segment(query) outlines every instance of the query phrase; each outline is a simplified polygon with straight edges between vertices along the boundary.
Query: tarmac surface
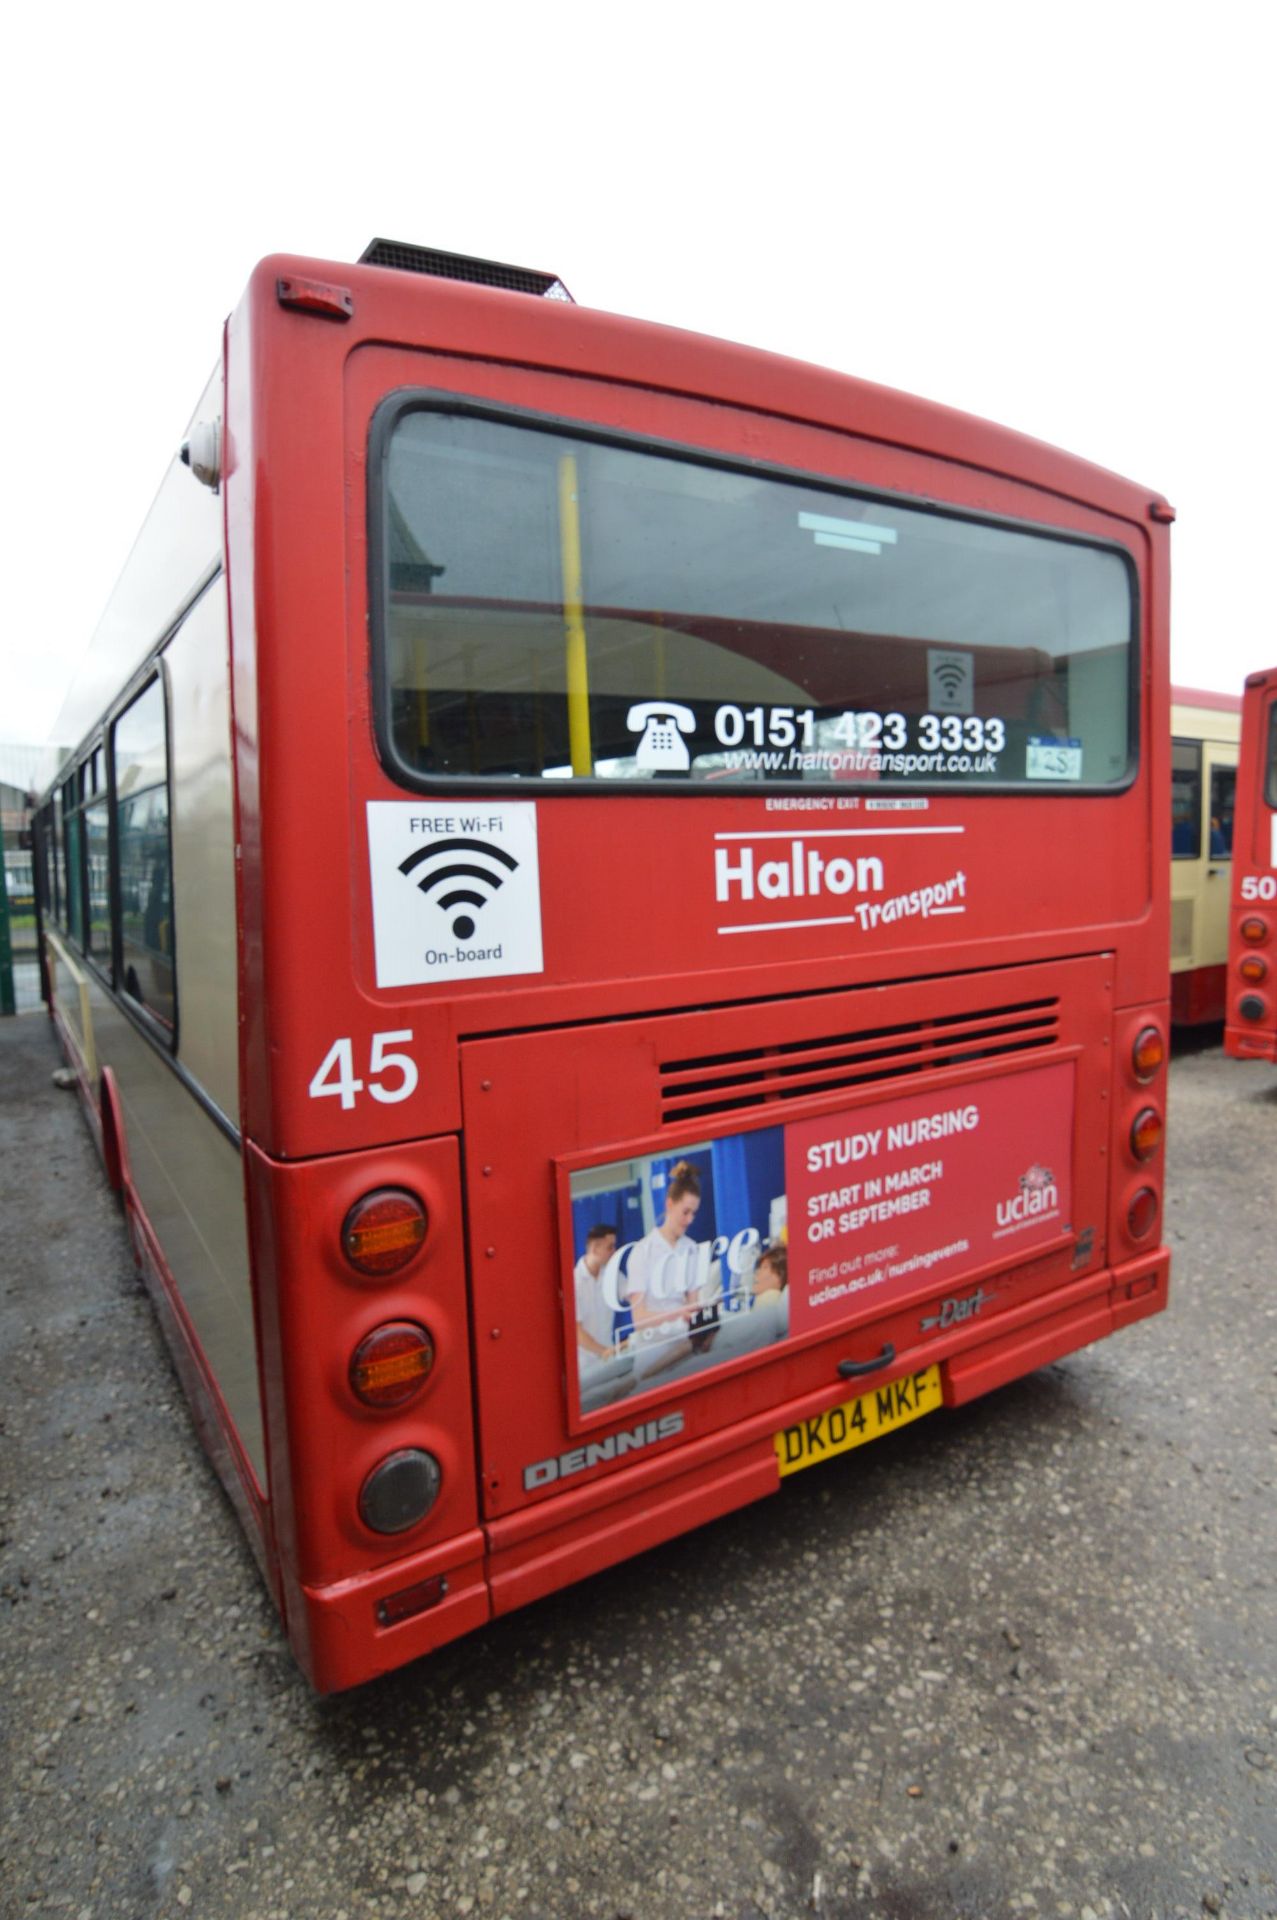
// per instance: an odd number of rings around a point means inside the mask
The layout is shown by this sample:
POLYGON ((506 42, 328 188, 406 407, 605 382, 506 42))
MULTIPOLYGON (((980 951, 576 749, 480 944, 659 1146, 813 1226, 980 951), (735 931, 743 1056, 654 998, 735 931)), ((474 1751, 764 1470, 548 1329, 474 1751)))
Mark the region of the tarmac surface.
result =
POLYGON ((545 1601, 362 1691, 321 1702, 298 1676, 244 1540, 197 1443, 75 1098, 51 1084, 58 1058, 43 1016, 0 1021, 0 1206, 5 1252, 0 1327, 2 1414, 0 1914, 259 1920, 371 1920, 389 1916, 641 1920, 932 1920, 932 1916, 1277 1916, 1277 1250, 1277 1069, 1226 1061, 1215 1032, 1173 1062, 1167 1229, 1175 1258, 1171 1310, 955 1414, 941 1414, 794 1479, 775 1497, 545 1601))

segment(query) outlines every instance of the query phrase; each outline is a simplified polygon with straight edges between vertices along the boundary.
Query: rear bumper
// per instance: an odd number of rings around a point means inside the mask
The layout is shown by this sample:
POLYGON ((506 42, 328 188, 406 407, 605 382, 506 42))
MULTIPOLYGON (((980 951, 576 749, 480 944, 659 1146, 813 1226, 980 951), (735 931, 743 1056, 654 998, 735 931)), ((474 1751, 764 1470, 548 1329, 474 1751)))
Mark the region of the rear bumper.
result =
MULTIPOLYGON (((687 1442, 552 1496, 429 1551, 372 1574, 327 1587, 302 1589, 307 1616, 302 1634, 311 1681, 324 1692, 351 1687, 430 1651, 498 1615, 502 1615, 779 1489, 780 1481, 773 1439, 776 1432, 855 1396, 843 1382, 722 1431, 687 1442), (448 1590, 438 1604, 395 1625, 379 1625, 376 1609, 384 1599, 442 1574, 448 1590)), ((1030 1301, 977 1328, 967 1326, 902 1356, 876 1386, 938 1360, 946 1406, 957 1407, 1167 1306, 1170 1251, 1160 1247, 1139 1259, 1072 1283, 1051 1298, 1030 1301)))

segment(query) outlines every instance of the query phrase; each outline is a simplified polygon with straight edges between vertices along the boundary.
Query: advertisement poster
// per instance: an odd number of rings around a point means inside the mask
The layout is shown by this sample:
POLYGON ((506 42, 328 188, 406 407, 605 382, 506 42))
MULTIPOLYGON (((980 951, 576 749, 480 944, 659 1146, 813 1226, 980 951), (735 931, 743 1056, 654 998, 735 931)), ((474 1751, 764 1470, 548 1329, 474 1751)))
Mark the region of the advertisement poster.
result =
POLYGON ((570 1286, 582 1412, 595 1411, 867 1312, 887 1309, 906 1296, 941 1290, 992 1261, 1026 1258, 1058 1237, 1069 1222, 1074 1067, 1062 1062, 943 1091, 901 1096, 869 1106, 574 1171, 570 1176, 572 1243, 570 1286))

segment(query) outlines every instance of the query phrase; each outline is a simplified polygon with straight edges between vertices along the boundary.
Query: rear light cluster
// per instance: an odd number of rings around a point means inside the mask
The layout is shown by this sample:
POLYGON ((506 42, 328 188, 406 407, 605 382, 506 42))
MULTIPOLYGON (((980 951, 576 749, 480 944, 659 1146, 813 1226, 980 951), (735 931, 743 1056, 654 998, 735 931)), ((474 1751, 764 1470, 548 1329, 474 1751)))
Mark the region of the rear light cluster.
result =
POLYGON ((433 1364, 434 1344, 425 1327, 413 1322, 391 1322, 378 1327, 361 1342, 351 1360, 349 1375, 352 1389, 363 1404, 376 1408, 398 1408, 412 1400, 423 1387, 433 1364))
MULTIPOLYGON (((1138 1168, 1146 1166, 1160 1153, 1164 1137, 1163 1096, 1150 1091, 1165 1067, 1167 1050, 1163 1028, 1150 1022, 1139 1027, 1132 1042, 1129 1060, 1129 1076, 1144 1097, 1134 1108, 1128 1123, 1127 1142, 1129 1153, 1138 1168)), ((1131 1241, 1142 1242, 1155 1232, 1160 1216, 1160 1193, 1152 1184, 1140 1184, 1128 1189, 1125 1195, 1125 1227, 1131 1241)))
POLYGON ((428 1214, 417 1196, 401 1189, 379 1189, 363 1197, 347 1214, 342 1233, 343 1250, 351 1265, 360 1273, 373 1278, 385 1277, 398 1271, 410 1261, 425 1241, 428 1214))
MULTIPOLYGON (((1239 975, 1249 988, 1259 987, 1268 978, 1269 966, 1267 958, 1258 952, 1245 952, 1238 965, 1239 975)), ((1241 939, 1251 947, 1258 947, 1267 943, 1271 931, 1266 917, 1254 913, 1241 920, 1238 929, 1241 939)), ((1262 1023, 1269 1017, 1269 999, 1262 993, 1251 991, 1243 994, 1237 1004, 1240 1017, 1252 1023, 1262 1023)))
MULTIPOLYGON (((363 1335, 350 1358, 348 1373, 349 1388, 361 1405, 377 1412, 399 1412, 412 1404, 425 1389, 435 1363, 435 1343, 427 1327, 413 1319, 383 1321, 363 1335)), ((381 1188, 364 1195, 347 1213, 341 1231, 341 1249, 352 1270, 366 1278, 382 1281, 400 1275, 424 1247, 428 1225, 427 1210, 417 1195, 403 1188, 381 1188)), ((426 1518, 439 1497, 443 1473, 434 1455, 420 1447, 400 1447, 383 1458, 365 1477, 357 1500, 360 1517, 369 1530, 386 1536, 406 1532, 426 1518)))

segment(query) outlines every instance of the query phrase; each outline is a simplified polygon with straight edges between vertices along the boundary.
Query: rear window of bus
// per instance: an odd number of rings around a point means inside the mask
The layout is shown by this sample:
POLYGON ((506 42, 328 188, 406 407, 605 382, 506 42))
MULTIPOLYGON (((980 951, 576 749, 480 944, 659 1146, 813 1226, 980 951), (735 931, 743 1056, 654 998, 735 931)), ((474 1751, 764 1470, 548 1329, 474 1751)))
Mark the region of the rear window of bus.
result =
POLYGON ((381 750, 392 771, 416 786, 461 779, 722 785, 826 782, 1116 788, 1133 772, 1134 579, 1127 555, 1110 547, 810 483, 399 400, 375 426, 373 471, 383 475, 370 509, 381 750))

